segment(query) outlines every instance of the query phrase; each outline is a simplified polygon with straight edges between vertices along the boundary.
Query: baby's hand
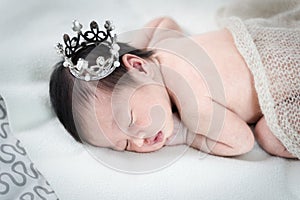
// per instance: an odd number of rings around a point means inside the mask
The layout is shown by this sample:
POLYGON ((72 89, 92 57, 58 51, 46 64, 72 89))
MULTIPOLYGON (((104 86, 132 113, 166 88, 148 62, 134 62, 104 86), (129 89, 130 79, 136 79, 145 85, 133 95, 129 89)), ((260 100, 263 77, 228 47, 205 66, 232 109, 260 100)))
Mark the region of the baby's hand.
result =
POLYGON ((173 115, 174 127, 172 135, 167 139, 165 145, 170 146, 184 144, 186 144, 187 135, 188 131, 186 127, 184 125, 179 118, 178 114, 174 113, 173 115))

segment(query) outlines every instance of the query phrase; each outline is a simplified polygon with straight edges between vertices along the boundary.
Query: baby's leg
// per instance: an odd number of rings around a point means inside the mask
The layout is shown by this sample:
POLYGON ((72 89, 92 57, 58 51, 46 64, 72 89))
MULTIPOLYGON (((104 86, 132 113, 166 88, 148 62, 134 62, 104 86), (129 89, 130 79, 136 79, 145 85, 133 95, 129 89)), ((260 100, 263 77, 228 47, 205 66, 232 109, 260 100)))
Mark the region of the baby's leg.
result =
POLYGON ((264 117, 262 117, 257 123, 254 130, 254 134, 260 146, 266 151, 272 155, 289 158, 297 158, 290 153, 289 153, 283 145, 276 137, 271 131, 268 127, 266 121, 264 117))

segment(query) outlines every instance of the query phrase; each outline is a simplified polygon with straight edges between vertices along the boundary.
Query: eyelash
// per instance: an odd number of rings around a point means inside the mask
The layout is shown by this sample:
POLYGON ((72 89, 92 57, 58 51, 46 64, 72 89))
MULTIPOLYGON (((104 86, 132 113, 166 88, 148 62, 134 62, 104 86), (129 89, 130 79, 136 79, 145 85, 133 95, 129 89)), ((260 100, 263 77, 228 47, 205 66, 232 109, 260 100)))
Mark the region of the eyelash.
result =
POLYGON ((127 138, 126 142, 127 140, 127 143, 124 150, 127 150, 129 144, 129 140, 127 138))

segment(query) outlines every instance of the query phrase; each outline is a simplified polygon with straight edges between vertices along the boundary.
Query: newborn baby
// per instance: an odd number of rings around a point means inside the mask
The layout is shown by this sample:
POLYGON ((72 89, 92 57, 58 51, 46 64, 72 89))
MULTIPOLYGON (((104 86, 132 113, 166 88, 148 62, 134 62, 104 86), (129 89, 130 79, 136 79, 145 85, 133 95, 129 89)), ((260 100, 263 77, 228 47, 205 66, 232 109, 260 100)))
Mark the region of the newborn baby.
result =
MULTIPOLYGON (((85 142, 100 147, 106 147, 121 151, 148 152, 155 151, 167 145, 187 144, 194 148, 210 154, 222 156, 233 156, 247 153, 252 149, 255 137, 262 148, 273 155, 290 158, 296 158, 271 131, 261 109, 253 75, 235 43, 233 35, 228 28, 192 36, 185 36, 177 23, 167 16, 150 21, 142 30, 133 34, 133 39, 130 44, 113 41, 104 45, 100 43, 92 45, 82 45, 78 48, 70 48, 69 53, 63 52, 65 59, 57 64, 52 74, 50 82, 50 94, 52 105, 59 119, 70 134, 79 142, 85 142), (74 68, 93 66, 104 66, 108 63, 113 63, 113 70, 99 80, 90 80, 90 75, 85 74, 84 80, 77 76, 74 68), (214 84, 210 84, 208 78, 220 82, 222 87, 214 89, 214 84), (206 70, 215 69, 210 75, 205 77, 206 70), (255 125, 254 134, 248 125, 255 125), (67 65, 66 61, 72 64, 67 65)), ((81 34, 81 25, 76 21, 73 29, 81 34)), ((77 41, 64 36, 65 44, 77 41)), ((98 26, 90 24, 92 29, 98 30, 98 26)))

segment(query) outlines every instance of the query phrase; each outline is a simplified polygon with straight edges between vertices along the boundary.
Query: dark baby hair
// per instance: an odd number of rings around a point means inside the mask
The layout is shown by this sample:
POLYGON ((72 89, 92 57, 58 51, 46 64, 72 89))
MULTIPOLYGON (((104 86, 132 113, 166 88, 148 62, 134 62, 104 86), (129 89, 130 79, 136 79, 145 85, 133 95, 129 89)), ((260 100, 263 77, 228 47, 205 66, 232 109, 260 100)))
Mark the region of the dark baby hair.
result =
MULTIPOLYGON (((88 103, 89 93, 85 88, 85 85, 92 84, 91 82, 87 82, 77 79, 70 73, 69 69, 63 66, 63 61, 59 61, 55 66, 50 78, 49 89, 50 99, 53 109, 59 120, 75 140, 82 143, 80 136, 75 124, 77 123, 74 117, 72 101, 73 97, 74 85, 75 81, 79 82, 78 86, 83 88, 81 90, 86 101, 84 102, 88 103)), ((137 49, 125 43, 118 43, 119 47, 120 45, 119 56, 120 66, 115 69, 111 74, 106 77, 102 79, 97 83, 97 87, 105 90, 109 92, 113 91, 114 88, 118 81, 127 71, 122 60, 123 55, 129 53, 137 56, 141 58, 148 59, 153 55, 153 51, 149 51, 145 50, 137 49)), ((75 65, 80 57, 88 61, 90 65, 96 65, 96 58, 101 55, 106 58, 110 56, 109 48, 103 45, 93 46, 88 46, 84 49, 79 50, 72 58, 72 61, 75 65)))

